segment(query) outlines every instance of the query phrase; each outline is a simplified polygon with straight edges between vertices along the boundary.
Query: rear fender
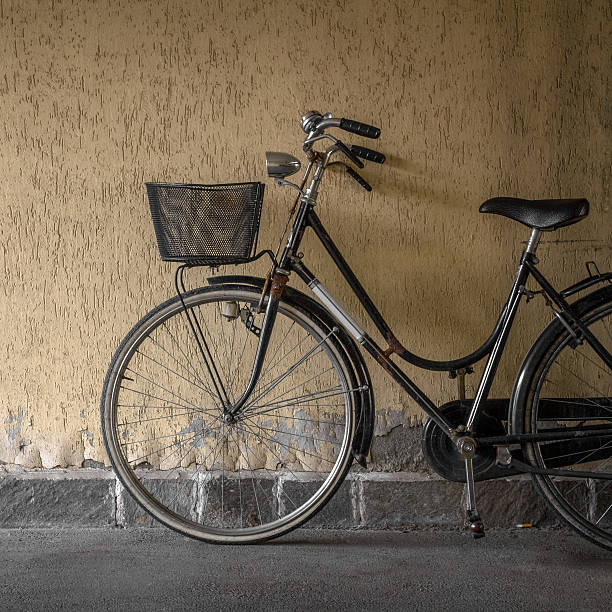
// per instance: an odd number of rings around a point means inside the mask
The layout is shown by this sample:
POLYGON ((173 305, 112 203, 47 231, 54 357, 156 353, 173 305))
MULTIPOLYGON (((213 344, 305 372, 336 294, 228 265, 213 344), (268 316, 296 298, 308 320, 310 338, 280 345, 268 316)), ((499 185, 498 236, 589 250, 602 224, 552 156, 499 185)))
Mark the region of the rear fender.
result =
MULTIPOLYGON (((509 433, 516 434, 525 433, 524 412, 524 407, 529 399, 529 393, 535 369, 551 341, 566 328, 555 318, 552 322, 547 325, 531 347, 522 364, 515 380, 510 400, 509 413, 509 433)), ((612 300, 612 285, 598 289, 590 293, 571 304, 572 309, 578 316, 582 316, 594 307, 612 300)))
MULTIPOLYGON (((354 340, 340 327, 329 313, 316 301, 304 293, 289 286, 285 286, 282 298, 289 303, 307 310, 315 316, 322 325, 331 330, 334 326, 339 329, 337 334, 344 349, 352 365, 357 386, 366 388, 357 394, 356 409, 357 426, 352 449, 353 455, 357 462, 364 467, 367 467, 366 458, 369 452, 374 430, 375 411, 373 390, 369 372, 361 354, 354 340)), ((265 279, 257 277, 244 275, 225 275, 207 278, 207 282, 211 285, 219 285, 223 284, 248 286, 263 290, 265 279)))
POLYGON ((592 275, 568 287, 561 291, 561 295, 565 298, 575 294, 593 286, 605 282, 612 283, 612 273, 601 273, 597 272, 597 274, 592 275))

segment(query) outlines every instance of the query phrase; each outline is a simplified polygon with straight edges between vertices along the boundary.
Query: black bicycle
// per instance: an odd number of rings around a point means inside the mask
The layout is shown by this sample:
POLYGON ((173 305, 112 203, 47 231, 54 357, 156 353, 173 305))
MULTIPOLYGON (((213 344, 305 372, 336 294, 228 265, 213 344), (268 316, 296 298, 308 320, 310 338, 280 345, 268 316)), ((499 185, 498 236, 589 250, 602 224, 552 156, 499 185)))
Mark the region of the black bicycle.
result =
POLYGON ((309 520, 332 498, 355 460, 365 467, 373 433, 374 399, 370 377, 359 346, 369 353, 428 415, 422 448, 433 469, 447 479, 467 482, 469 527, 477 538, 485 533, 475 504, 474 481, 530 473, 539 491, 567 523, 590 541, 612 549, 612 319, 612 273, 600 273, 593 262, 587 263, 589 277, 558 292, 539 270, 536 251, 542 233, 577 222, 588 215, 589 205, 586 199, 538 200, 495 198, 484 203, 479 211, 502 215, 528 226, 531 232, 507 300, 491 336, 471 355, 448 361, 425 360, 402 346, 325 230, 315 210, 323 175, 332 166, 341 167, 365 189, 372 189, 353 167, 363 168, 363 160, 384 163, 385 155, 361 146, 349 146, 326 132, 335 127, 367 138, 379 138, 379 128, 310 111, 302 119, 303 149, 309 161, 300 186, 286 179, 301 168, 299 160, 285 153, 267 153, 267 172, 278 183, 299 191, 277 250, 255 253, 264 186, 260 183, 218 185, 146 184, 159 248, 164 260, 180 262, 175 277, 176 296, 155 308, 134 326, 114 354, 104 385, 101 404, 105 444, 118 477, 137 502, 159 521, 183 534, 215 543, 254 543, 284 534, 309 520), (541 294, 551 311, 551 320, 526 355, 508 401, 487 398, 520 301, 541 294), (306 266, 299 246, 307 228, 314 232, 384 338, 384 349, 360 327, 306 266), (474 363, 487 359, 474 399, 461 398, 439 407, 400 369, 394 357, 421 368, 449 373, 461 382, 474 363), (185 272, 193 267, 250 262, 266 253, 273 261, 267 279, 244 275, 212 276, 207 286, 186 291, 185 272), (292 273, 300 277, 318 300, 286 285, 292 273), (324 140, 330 145, 321 152, 314 147, 324 140), (530 277, 540 289, 526 288, 530 277))

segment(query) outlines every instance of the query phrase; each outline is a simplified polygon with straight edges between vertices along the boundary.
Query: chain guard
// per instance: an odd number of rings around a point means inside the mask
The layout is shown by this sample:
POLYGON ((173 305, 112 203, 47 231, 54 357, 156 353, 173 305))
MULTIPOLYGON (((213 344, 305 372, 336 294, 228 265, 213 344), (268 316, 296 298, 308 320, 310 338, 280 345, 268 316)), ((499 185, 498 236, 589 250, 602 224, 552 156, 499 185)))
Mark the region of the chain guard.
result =
MULTIPOLYGON (((422 451, 430 466, 433 470, 445 479, 458 482, 466 482, 465 465, 465 460, 453 442, 434 421, 429 418, 423 430, 422 443, 422 451)), ((473 459, 474 480, 479 481, 511 475, 507 469, 496 465, 496 450, 492 447, 477 447, 473 459)), ((476 433, 480 435, 502 435, 506 432, 499 414, 494 416, 490 413, 499 413, 500 400, 489 400, 477 420, 476 433), (488 402, 497 410, 486 410, 488 402)), ((471 406, 471 400, 450 402, 441 406, 439 410, 450 422, 455 427, 466 422, 471 406)), ((502 418, 507 418, 507 409, 502 418)), ((508 400, 501 400, 507 406, 508 400)))

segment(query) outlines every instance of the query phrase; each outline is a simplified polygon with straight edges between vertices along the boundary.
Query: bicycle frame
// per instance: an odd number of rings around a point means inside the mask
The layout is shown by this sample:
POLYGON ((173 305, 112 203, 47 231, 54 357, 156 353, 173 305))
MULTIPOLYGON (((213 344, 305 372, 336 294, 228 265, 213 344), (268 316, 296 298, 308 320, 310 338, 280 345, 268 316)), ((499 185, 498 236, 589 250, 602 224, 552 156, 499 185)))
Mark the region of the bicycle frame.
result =
MULTIPOLYGON (((537 268, 538 259, 535 254, 541 235, 539 230, 533 230, 522 256, 507 300, 491 334, 481 346, 469 355, 448 361, 436 361, 425 359, 408 351, 397 339, 389 326, 323 226, 314 210, 318 187, 330 155, 329 151, 326 158, 319 160, 310 188, 303 192, 285 248, 271 278, 270 295, 266 309, 250 381, 243 395, 228 411, 232 416, 238 414, 247 402, 258 380, 278 307, 279 300, 290 273, 295 272, 329 311, 337 322, 362 346, 450 438, 467 433, 474 435, 474 426, 487 398, 508 338, 522 295, 531 293, 524 288, 531 275, 557 310, 552 309, 555 315, 574 337, 577 342, 587 341, 607 365, 612 369, 612 357, 575 314, 562 295, 556 291, 537 268), (399 366, 390 359, 393 354, 418 367, 433 370, 453 372, 466 368, 488 356, 468 418, 464 425, 454 427, 431 400, 399 366), (304 264, 299 249, 305 230, 311 228, 388 344, 388 348, 383 350, 358 324, 304 264)), ((517 434, 489 438, 474 436, 483 445, 515 443, 528 440, 537 441, 543 439, 541 434, 517 434)), ((547 433, 546 439, 551 440, 612 434, 612 428, 596 427, 591 431, 547 433)), ((304 185, 312 167, 311 162, 301 184, 304 185)))

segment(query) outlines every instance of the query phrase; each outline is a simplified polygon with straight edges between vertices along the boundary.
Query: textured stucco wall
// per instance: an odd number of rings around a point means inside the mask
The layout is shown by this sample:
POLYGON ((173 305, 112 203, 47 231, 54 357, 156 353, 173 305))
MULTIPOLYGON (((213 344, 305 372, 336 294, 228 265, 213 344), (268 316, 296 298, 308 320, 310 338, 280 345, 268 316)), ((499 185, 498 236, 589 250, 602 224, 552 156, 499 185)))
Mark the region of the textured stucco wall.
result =
MULTIPOLYGON (((224 2, 56 1, 0 1, 0 203, 0 262, 4 277, 0 311, 0 460, 32 467, 79 466, 86 458, 104 462, 98 415, 98 397, 111 353, 135 320, 171 294, 170 266, 159 262, 143 187, 144 180, 206 182, 265 179, 264 152, 268 149, 299 153, 299 115, 312 107, 380 125, 384 134, 377 144, 388 156, 389 164, 364 171, 375 192, 367 194, 340 175, 328 179, 319 214, 403 340, 417 352, 443 359, 469 351, 484 338, 505 295, 526 229, 500 218, 479 216, 478 203, 491 196, 558 197, 587 196, 593 205, 590 219, 547 237, 540 250, 545 270, 557 283, 568 284, 583 274, 583 260, 597 258, 602 268, 610 268, 611 207, 610 64, 612 9, 609 2, 445 1, 224 2)), ((399 424, 420 422, 421 412, 376 371, 380 435, 399 424)), ((522 329, 514 338, 494 393, 508 393, 521 354, 549 315, 531 304, 517 320, 522 329)), ((260 245, 272 246, 280 231, 293 195, 268 186, 260 245)), ((310 265, 349 307, 356 303, 310 239, 306 244, 310 265)), ((415 379, 440 402, 451 398, 455 387, 444 376, 416 373, 415 379)))

